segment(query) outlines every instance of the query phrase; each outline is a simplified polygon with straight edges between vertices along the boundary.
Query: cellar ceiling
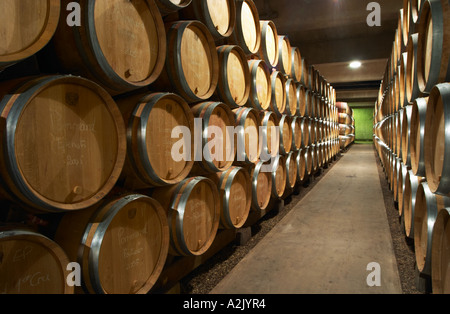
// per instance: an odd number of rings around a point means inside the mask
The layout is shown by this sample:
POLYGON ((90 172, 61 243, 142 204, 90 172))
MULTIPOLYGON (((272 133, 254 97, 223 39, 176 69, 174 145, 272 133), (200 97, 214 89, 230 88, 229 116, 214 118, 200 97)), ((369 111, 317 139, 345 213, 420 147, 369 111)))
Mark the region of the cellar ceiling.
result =
POLYGON ((367 5, 372 1, 350 0, 254 0, 257 7, 261 20, 271 20, 275 23, 279 35, 287 35, 292 46, 299 47, 303 57, 321 73, 336 89, 338 100, 370 105, 376 100, 381 80, 384 74, 387 62, 391 54, 396 30, 398 26, 399 12, 403 5, 403 0, 383 0, 375 2, 380 5, 380 26, 369 26, 366 19, 374 10, 367 10, 367 5), (354 70, 349 67, 349 63, 358 59, 362 64, 361 68, 354 70))

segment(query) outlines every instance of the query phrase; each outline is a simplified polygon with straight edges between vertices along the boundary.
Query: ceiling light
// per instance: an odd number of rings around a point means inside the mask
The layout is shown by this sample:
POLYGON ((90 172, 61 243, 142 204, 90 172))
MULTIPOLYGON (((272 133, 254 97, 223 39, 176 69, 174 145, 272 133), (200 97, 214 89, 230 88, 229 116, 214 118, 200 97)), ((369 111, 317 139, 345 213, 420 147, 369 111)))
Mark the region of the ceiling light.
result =
POLYGON ((353 69, 357 69, 361 67, 362 65, 363 64, 359 61, 354 61, 350 63, 349 67, 353 69))

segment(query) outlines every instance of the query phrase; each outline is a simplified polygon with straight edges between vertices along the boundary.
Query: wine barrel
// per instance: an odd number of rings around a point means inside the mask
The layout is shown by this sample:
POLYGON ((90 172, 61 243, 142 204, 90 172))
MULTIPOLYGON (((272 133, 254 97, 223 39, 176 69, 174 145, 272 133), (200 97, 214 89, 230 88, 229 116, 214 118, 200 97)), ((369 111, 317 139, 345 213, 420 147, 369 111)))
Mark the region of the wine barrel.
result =
POLYGON ((426 176, 424 156, 425 156, 424 145, 424 137, 426 117, 428 97, 424 98, 419 98, 415 100, 412 109, 411 118, 410 141, 411 167, 415 175, 422 176, 426 176))
POLYGON ((241 47, 234 45, 225 45, 217 48, 219 60, 219 78, 216 92, 220 100, 228 105, 232 108, 242 107, 247 103, 250 93, 250 72, 246 56, 241 47))
POLYGON ((291 125, 292 133, 292 149, 293 151, 297 151, 301 149, 304 145, 303 140, 302 126, 303 118, 296 116, 292 119, 291 125))
POLYGON ((262 142, 261 159, 268 162, 268 157, 274 157, 278 155, 279 151, 280 142, 279 133, 276 128, 279 127, 279 120, 274 113, 269 111, 260 112, 260 116, 261 126, 260 131, 262 132, 261 136, 262 142))
POLYGON ((278 37, 279 55, 279 61, 277 66, 277 70, 288 76, 290 76, 292 71, 292 58, 291 53, 292 47, 289 40, 288 36, 284 35, 279 35, 278 37))
POLYGON ((299 110, 298 105, 298 95, 297 84, 294 80, 290 78, 286 80, 286 104, 285 113, 290 116, 295 116, 299 110))
POLYGON ((297 102, 298 100, 297 106, 297 110, 296 115, 299 116, 303 117, 306 116, 307 103, 308 101, 307 97, 309 97, 309 92, 308 94, 304 86, 300 84, 297 84, 297 102))
POLYGON ((0 160, 0 170, 2 181, 7 197, 15 197, 31 209, 42 212, 59 212, 83 209, 93 205, 103 198, 115 185, 123 168, 126 152, 126 134, 123 119, 117 105, 108 93, 98 85, 84 78, 69 76, 44 76, 22 80, 20 83, 13 81, 4 83, 0 95, 0 108, 1 116, 4 121, 1 128, 3 139, 0 144, 2 153, 0 160))
POLYGON ((236 20, 236 5, 234 0, 210 0, 206 1, 202 0, 192 0, 192 3, 186 8, 180 11, 180 19, 185 20, 199 20, 206 26, 213 36, 216 41, 219 41, 230 37, 235 28, 236 20))
POLYGON ((150 197, 138 194, 126 194, 105 199, 100 206, 90 208, 86 210, 65 214, 58 226, 55 236, 55 240, 67 253, 70 259, 79 263, 82 270, 82 288, 85 293, 98 294, 147 294, 160 276, 168 254, 169 246, 169 227, 165 212, 160 203, 150 197))
POLYGON ((404 44, 407 46, 409 38, 410 32, 410 24, 412 24, 411 17, 411 0, 403 0, 403 16, 402 35, 404 44))
POLYGON ((260 20, 258 10, 255 4, 252 0, 236 0, 236 23, 234 32, 229 38, 230 43, 238 45, 242 47, 246 55, 250 55, 257 54, 260 49, 261 43, 261 31, 260 20))
POLYGON ((152 191, 152 197, 159 201, 167 213, 170 235, 170 241, 169 254, 179 256, 199 256, 205 253, 210 247, 215 238, 219 227, 220 217, 220 207, 219 209, 220 198, 217 186, 212 180, 204 177, 192 177, 184 180, 178 184, 173 186, 157 188, 152 191))
POLYGON ((127 125, 127 143, 128 151, 124 169, 121 176, 121 180, 124 186, 132 190, 175 184, 184 180, 192 169, 194 163, 191 149, 194 145, 194 117, 186 101, 178 95, 170 93, 154 93, 150 94, 140 94, 116 100, 122 112, 127 125))
POLYGON ((409 167, 411 167, 410 141, 411 120, 412 110, 412 105, 409 105, 404 108, 405 109, 403 117, 402 128, 402 159, 403 163, 409 167))
POLYGON ((279 116, 285 112, 286 108, 287 97, 286 92, 286 79, 280 71, 274 71, 271 76, 271 90, 272 90, 270 106, 270 110, 275 113, 279 116))
POLYGON ((407 50, 408 58, 406 72, 406 98, 408 103, 412 103, 416 98, 420 97, 420 91, 418 83, 417 74, 417 55, 418 37, 417 33, 410 36, 411 37, 408 43, 407 50))
POLYGON ((406 176, 408 172, 408 167, 405 165, 400 161, 400 169, 398 179, 398 207, 399 217, 403 216, 404 203, 405 185, 406 176))
POLYGON ((302 147, 307 147, 310 143, 310 141, 309 118, 303 117, 301 120, 301 126, 300 131, 302 135, 302 147))
POLYGON ((276 199, 281 199, 285 192, 286 188, 287 175, 286 162, 286 157, 282 155, 277 155, 272 162, 272 173, 271 171, 272 179, 272 196, 276 199))
POLYGON ((393 182, 392 187, 394 202, 397 202, 398 204, 398 178, 401 167, 400 166, 400 162, 399 157, 395 154, 394 158, 393 159, 393 182))
POLYGON ((256 211, 263 211, 267 209, 271 198, 272 184, 272 177, 270 169, 270 165, 261 161, 254 165, 249 168, 251 178, 252 194, 252 209, 256 211))
POLYGON ((428 183, 424 182, 419 185, 416 198, 414 221, 415 226, 414 231, 414 244, 417 268, 422 274, 430 276, 431 274, 431 252, 433 236, 433 229, 436 218, 440 210, 450 206, 450 198, 432 193, 429 188, 428 183))
POLYGON ((4 0, 2 3, 2 9, 0 12, 0 28, 2 31, 0 35, 0 42, 4 43, 0 52, 0 70, 34 55, 47 45, 53 36, 58 25, 61 8, 61 4, 59 0, 30 0, 26 1, 4 0))
POLYGON ((214 39, 205 25, 199 21, 194 20, 192 21, 178 21, 166 24, 167 34, 167 56, 164 70, 161 76, 152 86, 160 91, 171 91, 181 96, 189 103, 204 101, 209 99, 215 92, 218 84, 219 76, 219 60, 214 39))
POLYGON ((4 294, 18 294, 22 295, 33 294, 74 294, 74 287, 67 284, 66 279, 69 277, 70 271, 66 270, 70 262, 64 250, 56 243, 43 235, 33 231, 20 227, 9 226, 0 228, 0 276, 2 279, 0 285, 0 291, 4 294))
POLYGON ((308 171, 307 166, 308 168, 307 161, 307 148, 305 147, 298 151, 296 156, 297 174, 297 182, 304 182, 306 178, 308 175, 308 171))
POLYGON ((305 116, 312 118, 314 117, 314 106, 313 102, 315 101, 314 95, 313 91, 312 93, 309 89, 306 89, 305 92, 306 93, 305 98, 305 103, 306 101, 305 108, 306 108, 305 112, 305 116))
MULTIPOLYGON (((286 155, 290 153, 292 149, 293 142, 293 138, 294 134, 293 133, 292 124, 293 118, 287 115, 282 115, 279 121, 279 136, 280 140, 279 153, 283 155, 286 155)), ((298 117, 294 117, 295 120, 298 117)))
POLYGON ((407 107, 408 103, 406 95, 406 80, 407 76, 406 71, 407 66, 408 54, 409 53, 405 52, 401 54, 400 64, 398 69, 399 81, 399 86, 398 90, 399 94, 399 104, 401 108, 407 107))
POLYGON ((303 66, 302 62, 302 58, 300 50, 298 47, 291 47, 291 78, 298 82, 300 82, 302 78, 302 70, 303 72, 302 66, 303 66))
POLYGON ((286 179, 286 188, 284 196, 290 194, 294 189, 296 185, 298 176, 298 172, 297 157, 299 154, 299 152, 291 152, 286 156, 285 157, 286 179))
POLYGON ((199 103, 191 107, 191 109, 197 119, 201 119, 202 126, 201 141, 197 140, 194 144, 194 150, 195 154, 194 158, 203 169, 208 172, 222 172, 228 170, 232 165, 235 160, 237 148, 234 144, 234 134, 230 134, 228 127, 234 127, 236 124, 235 116, 231 109, 223 103, 208 101, 199 103))
POLYGON ((437 84, 450 81, 450 50, 447 48, 450 43, 450 35, 448 31, 450 20, 450 7, 448 1, 434 0, 424 1, 421 11, 417 31, 418 35, 417 52, 417 76, 419 89, 423 93, 430 93, 432 88, 437 84))
POLYGON ((154 0, 157 5, 162 15, 168 15, 172 13, 176 12, 184 8, 185 8, 191 4, 192 0, 154 0))
POLYGON ((232 167, 224 172, 220 172, 207 177, 216 183, 219 192, 220 222, 220 228, 225 229, 240 229, 246 222, 250 212, 252 199, 251 188, 251 181, 249 173, 244 168, 236 167, 232 167))
POLYGON ((268 110, 270 107, 272 95, 271 79, 271 75, 268 68, 266 64, 263 60, 249 60, 248 62, 250 70, 251 79, 250 84, 250 96, 247 105, 248 106, 260 111, 268 110))
POLYGON ((260 21, 261 33, 262 38, 261 41, 261 45, 259 53, 259 57, 264 60, 266 64, 272 68, 277 67, 279 60, 278 32, 275 23, 272 21, 260 21))
POLYGON ((402 127, 404 111, 404 108, 401 108, 396 114, 396 127, 395 131, 396 133, 394 135, 396 139, 396 153, 397 155, 401 160, 402 156, 402 127))
MULTIPOLYGON (((59 66, 64 73, 83 76, 100 84, 113 95, 120 94, 147 86, 155 81, 160 75, 163 69, 166 56, 166 33, 161 15, 154 1, 143 1, 131 4, 127 1, 116 0, 108 1, 84 1, 80 3, 83 22, 77 27, 69 26, 66 20, 66 14, 61 14, 59 24, 53 40, 55 52, 59 66)), ((60 2, 64 9, 72 1, 64 0, 60 2)))
POLYGON ((426 110, 426 116, 424 132, 424 159, 426 175, 430 190, 434 193, 445 195, 450 194, 450 169, 448 165, 449 162, 448 157, 450 153, 450 145, 448 141, 450 138, 450 130, 448 130, 450 123, 450 83, 437 84, 432 90, 428 102, 426 110))
POLYGON ((450 237, 450 224, 449 226, 450 209, 446 208, 442 209, 440 208, 434 225, 432 237, 431 250, 431 268, 432 290, 433 294, 450 294, 450 283, 448 275, 448 263, 449 259, 448 240, 450 237))
POLYGON ((261 151, 259 129, 261 123, 258 111, 252 108, 239 108, 234 110, 236 121, 236 127, 241 129, 237 129, 237 152, 236 161, 247 164, 258 163, 261 151))
POLYGON ((305 159, 306 169, 306 173, 308 176, 312 174, 314 169, 314 158, 313 153, 312 146, 309 146, 305 148, 305 159))

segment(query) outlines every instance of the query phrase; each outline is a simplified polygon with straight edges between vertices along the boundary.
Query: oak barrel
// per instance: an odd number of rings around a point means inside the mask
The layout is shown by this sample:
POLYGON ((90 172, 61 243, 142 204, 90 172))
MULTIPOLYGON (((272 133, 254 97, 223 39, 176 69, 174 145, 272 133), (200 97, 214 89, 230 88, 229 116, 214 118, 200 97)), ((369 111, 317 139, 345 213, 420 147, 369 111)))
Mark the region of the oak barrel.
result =
POLYGON ((178 21, 166 24, 167 34, 167 55, 164 70, 159 78, 152 86, 160 91, 171 91, 181 96, 189 103, 193 103, 208 100, 215 92, 218 84, 219 76, 219 60, 214 39, 210 32, 204 24, 196 20, 190 21, 178 21))
POLYGON ((287 97, 286 92, 286 79, 282 73, 278 71, 274 71, 271 75, 271 95, 270 110, 275 113, 279 116, 285 112, 286 108, 287 97))
POLYGON ((417 54, 418 38, 418 34, 411 34, 408 44, 407 49, 408 57, 406 71, 406 98, 408 103, 412 103, 415 99, 421 96, 417 76, 417 54))
POLYGON ((242 162, 245 164, 257 163, 261 154, 260 135, 260 130, 259 130, 261 123, 258 111, 252 108, 239 108, 234 110, 233 110, 236 120, 236 138, 235 143, 237 146, 236 162, 242 162))
POLYGON ((220 215, 220 228, 227 229, 240 229, 246 222, 250 212, 252 199, 251 180, 249 173, 244 168, 238 167, 232 167, 225 172, 221 172, 207 176, 217 184, 220 200, 219 199, 220 215))
POLYGON ((298 104, 299 106, 298 93, 297 84, 294 79, 288 78, 286 81, 286 104, 285 113, 288 115, 292 116, 296 116, 299 111, 298 104))
POLYGON ((236 0, 236 23, 234 32, 229 38, 229 42, 241 46, 246 54, 249 55, 257 54, 260 49, 261 43, 261 31, 260 20, 258 10, 253 0, 236 0))
MULTIPOLYGON (((133 2, 118 0, 84 1, 80 2, 82 22, 80 26, 69 26, 66 21, 67 15, 61 14, 59 24, 53 40, 55 52, 59 66, 63 72, 84 77, 97 82, 114 95, 123 93, 147 86, 155 81, 160 75, 163 69, 166 56, 166 34, 161 14, 154 1, 145 1, 133 2)), ((61 5, 65 9, 71 0, 61 0, 61 5)))
POLYGON ((272 21, 260 21, 262 39, 261 40, 261 45, 259 53, 259 57, 264 60, 266 64, 272 68, 277 67, 279 60, 278 32, 275 23, 272 21))
POLYGON ((0 49, 0 70, 29 57, 37 53, 49 43, 55 32, 59 22, 61 4, 59 0, 24 0, 20 1, 14 0, 3 0, 1 3, 0 18, 0 41, 3 45, 0 49))
POLYGON ((272 174, 271 172, 272 178, 272 196, 277 199, 281 199, 285 192, 286 188, 287 175, 286 162, 286 157, 282 155, 278 155, 273 159, 272 164, 272 174))
POLYGON ((300 50, 298 47, 291 47, 291 78, 293 79, 297 82, 301 82, 302 78, 303 68, 302 58, 300 50))
POLYGON ((314 169, 314 162, 312 146, 309 146, 305 147, 305 157, 306 169, 306 173, 308 176, 312 174, 314 169))
POLYGON ((0 292, 3 294, 19 294, 23 295, 32 294, 72 294, 75 288, 70 286, 65 282, 71 272, 66 270, 70 262, 66 253, 57 243, 43 235, 34 231, 12 226, 0 227, 0 278, 2 278, 0 285, 0 292))
POLYGON ((277 128, 279 128, 279 120, 274 113, 269 111, 260 112, 261 129, 261 138, 262 142, 259 144, 262 145, 261 154, 261 160, 268 161, 268 157, 274 157, 278 155, 279 151, 280 142, 281 140, 277 128))
POLYGON ((450 81, 450 7, 448 1, 440 0, 429 0, 424 2, 421 9, 419 22, 417 30, 418 34, 417 53, 417 76, 419 88, 422 93, 430 93, 432 88, 437 84, 450 81))
POLYGON ((432 193, 429 188, 427 183, 423 182, 419 186, 417 191, 414 218, 414 244, 417 268, 422 274, 431 275, 431 252, 433 237, 433 228, 438 214, 440 210, 450 206, 450 198, 432 193))
POLYGON ((428 97, 424 98, 417 98, 414 102, 412 109, 411 118, 410 141, 411 167, 415 175, 424 176, 426 175, 425 166, 425 162, 424 137, 426 117, 427 109, 428 97))
POLYGON ((85 293, 96 294, 147 294, 160 276, 168 254, 169 246, 169 227, 166 214, 160 203, 150 197, 138 194, 126 194, 119 196, 115 196, 104 200, 101 205, 84 210, 64 215, 55 234, 55 240, 67 253, 71 261, 76 261, 81 265, 82 275, 82 288, 85 293))
POLYGON ((69 76, 45 76, 26 79, 18 85, 14 82, 4 83, 0 98, 0 110, 3 122, 0 127, 3 140, 0 144, 3 155, 0 159, 0 167, 3 188, 7 190, 7 195, 13 195, 28 206, 42 212, 57 212, 83 209, 92 206, 102 199, 115 185, 123 168, 126 152, 126 133, 122 116, 115 102, 107 92, 96 84, 84 78, 69 76))
POLYGON ((206 101, 197 104, 191 107, 194 117, 201 120, 201 135, 193 135, 197 137, 201 137, 201 142, 198 138, 194 143, 194 160, 198 162, 202 168, 208 172, 223 172, 230 168, 235 160, 237 148, 234 139, 234 134, 230 132, 229 127, 235 127, 236 123, 235 115, 228 106, 221 102, 206 101))
POLYGON ((305 147, 298 151, 296 156, 297 172, 297 181, 299 182, 303 182, 306 178, 308 175, 308 171, 307 166, 308 168, 307 161, 307 148, 305 147))
POLYGON ((286 179, 286 186, 285 195, 286 195, 292 192, 296 186, 298 177, 299 177, 298 172, 297 156, 299 155, 299 152, 291 152, 286 156, 285 157, 286 179))
POLYGON ((292 117, 291 117, 287 115, 282 115, 279 121, 279 134, 280 142, 279 153, 283 155, 287 155, 291 152, 293 140, 293 136, 294 136, 291 124, 292 124, 292 117))
POLYGON ((127 129, 127 146, 128 150, 124 170, 121 176, 121 180, 126 187, 133 190, 179 183, 187 177, 194 164, 192 153, 194 144, 194 116, 186 101, 178 95, 170 93, 153 93, 149 94, 140 94, 116 100, 123 114, 127 129))
POLYGON ((298 116, 302 116, 302 117, 306 116, 306 112, 308 99, 309 95, 306 90, 304 85, 300 84, 297 84, 297 102, 298 100, 297 106, 297 110, 296 115, 298 116))
POLYGON ((192 0, 192 3, 187 8, 182 10, 180 19, 187 20, 198 20, 205 24, 217 42, 218 41, 230 37, 235 28, 236 20, 236 4, 234 0, 192 0))
POLYGON ((232 108, 243 107, 247 102, 250 95, 250 72, 246 56, 241 47, 234 45, 225 45, 217 48, 219 60, 219 78, 216 92, 220 100, 228 105, 232 108))
POLYGON ((432 289, 433 294, 450 294, 450 281, 448 271, 448 262, 450 258, 449 253, 450 226, 449 222, 450 212, 448 207, 446 208, 440 208, 433 229, 431 253, 431 267, 432 289))
POLYGON ((212 180, 205 177, 190 177, 175 185, 167 187, 163 187, 154 189, 151 195, 160 202, 167 213, 170 235, 170 241, 169 254, 179 256, 199 256, 205 253, 210 247, 215 238, 219 227, 220 217, 220 208, 219 206, 220 198, 217 186, 212 180))
POLYGON ((272 96, 271 74, 270 73, 266 63, 262 60, 249 60, 248 62, 250 70, 251 79, 250 84, 250 96, 247 105, 248 106, 260 111, 268 110, 270 107, 272 96))
POLYGON ((261 161, 249 167, 249 172, 251 177, 252 195, 252 209, 256 211, 263 211, 267 209, 271 199, 272 181, 271 168, 270 164, 261 161))
POLYGON ((284 35, 278 35, 279 57, 279 61, 277 66, 277 70, 289 76, 291 75, 292 69, 292 51, 291 53, 292 48, 288 36, 284 35))
POLYGON ((300 117, 296 116, 292 118, 291 126, 292 132, 292 148, 290 148, 294 151, 297 151, 303 147, 304 145, 304 135, 302 131, 303 126, 302 125, 304 119, 300 117))
POLYGON ((402 159, 403 163, 409 167, 411 167, 410 141, 411 119, 412 109, 412 105, 407 105, 404 109, 403 119, 402 126, 402 159))
POLYGON ((449 165, 450 143, 448 142, 450 138, 450 132, 449 128, 450 124, 450 83, 443 83, 435 86, 431 91, 426 110, 426 115, 424 133, 424 157, 425 171, 430 190, 435 193, 446 195, 450 194, 450 170, 449 165))

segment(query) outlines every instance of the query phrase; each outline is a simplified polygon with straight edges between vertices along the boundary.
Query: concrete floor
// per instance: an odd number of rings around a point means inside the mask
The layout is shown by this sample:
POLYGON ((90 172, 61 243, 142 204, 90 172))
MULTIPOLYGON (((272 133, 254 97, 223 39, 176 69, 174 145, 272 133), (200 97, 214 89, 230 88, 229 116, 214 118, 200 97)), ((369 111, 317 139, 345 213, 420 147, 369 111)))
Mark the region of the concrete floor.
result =
POLYGON ((216 294, 401 294, 402 290, 388 223, 373 149, 371 145, 354 145, 315 187, 216 287, 211 293, 216 294), (381 285, 372 287, 367 284, 368 276, 371 283, 379 277, 381 285), (380 268, 378 273, 374 273, 377 269, 367 267, 372 262, 378 263, 380 268))

